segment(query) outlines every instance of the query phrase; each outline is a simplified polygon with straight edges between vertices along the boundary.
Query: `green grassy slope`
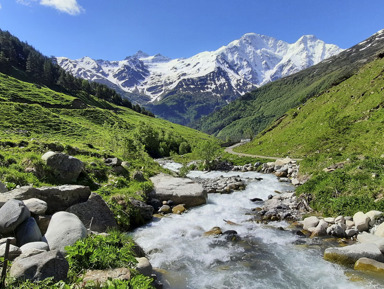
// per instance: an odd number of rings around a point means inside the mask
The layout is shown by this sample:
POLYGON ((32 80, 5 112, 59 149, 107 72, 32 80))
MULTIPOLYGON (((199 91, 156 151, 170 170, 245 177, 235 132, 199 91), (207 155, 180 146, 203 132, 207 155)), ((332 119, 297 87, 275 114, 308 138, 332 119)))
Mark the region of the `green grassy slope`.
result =
POLYGON ((298 105, 303 103, 308 99, 319 94, 323 91, 329 89, 353 75, 358 69, 366 63, 373 60, 376 56, 384 51, 384 39, 380 37, 380 33, 375 35, 363 42, 339 54, 314 66, 295 74, 269 84, 265 85, 254 91, 245 95, 218 111, 208 116, 203 118, 192 126, 203 131, 217 136, 223 139, 230 138, 234 140, 255 135, 264 129, 275 120, 279 118, 288 110, 298 105))
POLYGON ((357 210, 384 209, 384 109, 384 58, 379 58, 365 66, 355 75, 316 97, 311 98, 302 105, 287 112, 283 117, 257 136, 252 142, 238 148, 239 152, 263 155, 305 157, 301 165, 301 174, 313 175, 310 181, 297 189, 298 193, 309 193, 313 199, 312 204, 315 208, 328 214, 353 213, 357 210), (331 172, 326 172, 322 169, 333 167, 339 167, 331 172))

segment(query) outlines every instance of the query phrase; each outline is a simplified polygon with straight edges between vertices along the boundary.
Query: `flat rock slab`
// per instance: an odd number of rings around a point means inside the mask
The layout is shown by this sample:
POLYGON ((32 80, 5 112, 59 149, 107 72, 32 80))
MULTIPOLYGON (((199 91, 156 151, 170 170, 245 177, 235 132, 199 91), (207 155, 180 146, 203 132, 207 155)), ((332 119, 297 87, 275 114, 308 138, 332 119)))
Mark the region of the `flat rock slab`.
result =
POLYGON ((130 270, 127 268, 114 268, 116 269, 96 270, 88 270, 85 274, 83 280, 83 282, 87 285, 95 285, 104 286, 108 280, 112 279, 112 280, 116 279, 121 280, 129 280, 131 277, 130 270))
POLYGON ((160 174, 151 178, 152 183, 153 181, 156 198, 162 201, 166 201, 171 200, 176 204, 185 204, 186 207, 192 207, 201 205, 206 203, 207 199, 207 193, 201 184, 195 182, 190 179, 186 178, 179 178, 173 177, 169 175, 164 174, 160 174))
POLYGON ((69 207, 73 205, 78 203, 87 201, 91 193, 90 188, 86 186, 76 185, 61 185, 63 186, 51 187, 46 187, 36 188, 28 186, 24 186, 6 193, 0 194, 0 207, 10 199, 23 200, 27 200, 33 198, 37 198, 46 202, 48 206, 46 214, 52 214, 58 211, 65 211, 69 207))
POLYGON ((365 244, 357 244, 349 246, 343 247, 335 247, 327 248, 324 253, 324 259, 333 262, 349 266, 347 265, 353 266, 357 260, 364 257, 368 258, 373 259, 380 262, 384 261, 384 256, 376 245, 371 243, 365 244))

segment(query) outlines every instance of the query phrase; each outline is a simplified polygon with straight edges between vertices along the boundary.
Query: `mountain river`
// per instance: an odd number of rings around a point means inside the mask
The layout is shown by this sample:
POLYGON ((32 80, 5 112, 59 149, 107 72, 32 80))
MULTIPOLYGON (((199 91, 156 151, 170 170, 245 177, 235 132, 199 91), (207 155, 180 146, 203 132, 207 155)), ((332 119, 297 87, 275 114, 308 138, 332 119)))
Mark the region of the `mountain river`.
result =
POLYGON ((384 288, 378 281, 361 276, 354 272, 323 260, 323 242, 315 242, 296 235, 290 231, 281 229, 290 226, 285 222, 272 222, 267 225, 254 223, 249 212, 258 205, 249 200, 256 197, 264 199, 275 194, 275 190, 282 192, 294 190, 294 187, 286 183, 280 183, 274 175, 261 174, 254 172, 209 172, 191 171, 187 177, 211 178, 236 175, 248 180, 247 188, 243 191, 236 191, 231 194, 210 194, 206 205, 194 208, 181 215, 170 215, 153 221, 147 225, 136 230, 132 235, 136 242, 145 250, 151 263, 161 274, 160 278, 165 288, 180 289, 188 288, 199 289, 205 288, 209 289, 218 288, 222 289, 281 288, 291 289, 296 288, 322 288, 326 289, 335 288, 384 288), (203 236, 205 232, 217 226, 223 230, 236 230, 241 241, 227 241, 223 235, 219 237, 203 236), (261 177, 261 181, 254 180, 261 177))

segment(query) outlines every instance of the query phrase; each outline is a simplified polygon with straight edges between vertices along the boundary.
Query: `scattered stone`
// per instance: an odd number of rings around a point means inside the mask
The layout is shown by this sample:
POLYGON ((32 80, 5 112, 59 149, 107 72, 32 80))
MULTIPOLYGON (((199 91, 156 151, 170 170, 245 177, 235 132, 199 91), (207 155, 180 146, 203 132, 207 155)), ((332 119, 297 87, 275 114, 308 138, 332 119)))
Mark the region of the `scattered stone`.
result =
POLYGON ((350 220, 346 220, 345 222, 346 226, 347 229, 351 229, 355 227, 355 225, 354 221, 350 220))
POLYGON ((384 259, 383 255, 376 245, 369 243, 367 244, 356 244, 344 247, 335 247, 327 248, 324 253, 324 259, 333 262, 348 266, 350 265, 354 265, 357 260, 363 257, 371 258, 377 261, 382 262, 384 259))
POLYGON ((328 223, 324 220, 320 220, 318 224, 314 230, 312 232, 311 237, 315 237, 324 236, 327 234, 328 223))
POLYGON ((153 207, 149 205, 144 202, 131 198, 130 197, 130 202, 134 209, 138 212, 139 216, 138 216, 141 220, 137 222, 137 226, 141 225, 151 220, 153 215, 154 209, 153 207))
POLYGON ((352 229, 347 229, 345 232, 345 234, 347 238, 351 238, 357 235, 358 235, 359 231, 356 229, 354 228, 350 228, 352 229))
POLYGON ((171 210, 170 206, 166 205, 162 205, 158 211, 160 213, 170 213, 171 211, 171 210))
POLYGON ((383 237, 384 239, 384 223, 383 223, 379 225, 376 229, 374 234, 377 236, 383 237))
POLYGON ((115 167, 117 166, 121 166, 122 162, 119 158, 107 158, 104 160, 104 164, 107 166, 115 167))
POLYGON ((131 276, 130 270, 127 268, 115 268, 117 269, 97 270, 88 270, 85 274, 83 278, 83 282, 85 286, 85 287, 89 287, 90 285, 99 286, 100 288, 104 286, 108 280, 130 280, 131 276))
POLYGON ((249 200, 252 202, 260 202, 264 201, 260 198, 253 198, 249 200))
POLYGON ((221 235, 222 233, 222 231, 220 227, 213 227, 212 229, 204 233, 204 236, 214 236, 221 235))
POLYGON ((4 204, 0 209, 0 234, 6 234, 10 233, 15 230, 17 226, 18 226, 28 218, 30 217, 30 213, 28 209, 22 201, 11 199, 4 204))
POLYGON ((374 210, 372 210, 368 212, 367 211, 366 216, 368 216, 370 220, 369 222, 369 226, 372 227, 376 224, 376 222, 379 218, 383 216, 383 212, 374 210))
POLYGON ((328 218, 324 218, 324 222, 325 221, 330 224, 334 224, 335 222, 335 218, 329 217, 328 218))
POLYGON ((75 214, 82 222, 86 227, 92 231, 99 232, 105 232, 109 229, 117 228, 117 224, 114 218, 113 214, 101 196, 95 193, 91 193, 89 199, 85 202, 73 205, 66 210, 67 212, 75 214))
POLYGON ((384 274, 384 263, 368 258, 363 257, 363 258, 358 259, 355 264, 354 267, 355 270, 366 272, 371 272, 378 273, 382 275, 384 274))
POLYGON ((57 250, 53 250, 51 251, 43 252, 37 255, 25 257, 22 255, 13 262, 10 271, 10 277, 14 278, 17 280, 23 280, 40 281, 52 277, 55 282, 66 279, 69 267, 68 263, 61 252, 57 250))
POLYGON ((17 243, 16 238, 12 237, 6 237, 8 238, 4 238, 0 239, 0 245, 5 244, 8 239, 10 240, 10 244, 16 246, 17 243))
POLYGON ((184 204, 180 204, 172 208, 172 213, 176 214, 180 214, 184 212, 185 212, 186 208, 185 210, 184 204))
POLYGON ((19 246, 22 246, 27 243, 40 241, 42 237, 42 235, 38 226, 34 218, 30 217, 26 220, 16 228, 16 236, 17 242, 19 246))
POLYGON ((136 257, 136 260, 139 262, 136 264, 136 268, 138 272, 146 276, 151 276, 153 269, 152 271, 152 266, 149 261, 146 257, 136 257))
POLYGON ((222 234, 227 241, 233 241, 231 242, 238 241, 240 240, 240 236, 239 238, 237 231, 233 230, 228 230, 222 233, 222 234))
POLYGON ((186 208, 197 206, 206 203, 207 199, 207 194, 202 185, 191 180, 187 178, 176 178, 169 175, 161 174, 151 178, 154 185, 155 197, 160 200, 171 200, 175 203, 180 204, 185 204, 186 208))
POLYGON ((327 234, 338 238, 342 238, 346 236, 345 227, 345 225, 343 224, 337 223, 332 225, 326 229, 327 234))
POLYGON ((75 183, 80 174, 84 168, 84 164, 80 160, 76 158, 63 153, 49 151, 42 156, 42 160, 50 167, 52 168, 57 179, 61 183, 66 184, 71 183, 75 183))
POLYGON ((65 247, 72 245, 78 240, 87 237, 87 231, 85 227, 78 217, 72 213, 64 212, 56 212, 52 217, 46 233, 42 240, 47 242, 51 250, 58 250, 63 253, 65 253, 65 247))
POLYGON ((369 229, 369 225, 370 219, 367 215, 362 212, 358 212, 354 214, 353 219, 356 229, 360 231, 361 232, 366 231, 369 229))
MULTIPOLYGON (((9 246, 9 250, 8 257, 10 261, 12 261, 16 258, 21 254, 21 251, 19 247, 12 245, 9 246)), ((0 246, 0 257, 4 257, 5 255, 6 245, 5 243, 1 245, 0 246)))
POLYGON ((144 172, 138 171, 137 171, 133 173, 132 178, 137 181, 142 182, 146 181, 145 177, 143 173, 144 172))
POLYGON ((48 207, 47 203, 44 201, 36 198, 32 198, 23 201, 31 213, 31 214, 36 215, 44 215, 48 207))
POLYGON ((0 194, 0 206, 4 203, 11 199, 26 200, 32 198, 37 198, 46 202, 48 206, 46 214, 51 214, 58 211, 62 211, 73 205, 78 203, 87 201, 91 193, 90 188, 86 186, 76 185, 61 185, 63 186, 51 187, 45 187, 37 188, 26 186, 19 188, 13 190, 7 193, 0 194))
POLYGON ((363 244, 367 244, 371 243, 376 245, 379 249, 380 251, 384 253, 384 238, 376 235, 371 234, 366 232, 362 232, 362 233, 357 235, 357 240, 358 242, 363 244))
POLYGON ((308 217, 303 220, 303 228, 304 230, 308 230, 309 228, 316 227, 319 223, 320 220, 315 216, 310 216, 312 217, 308 217))
POLYGON ((345 220, 344 216, 339 216, 335 218, 335 223, 338 224, 345 224, 345 220))
POLYGON ((45 234, 47 230, 52 216, 50 215, 47 215, 43 216, 38 216, 36 217, 36 221, 43 236, 45 234))
POLYGON ((33 242, 27 243, 20 247, 22 254, 24 254, 30 251, 35 250, 48 251, 49 249, 49 247, 47 243, 40 241, 36 241, 38 242, 33 242))

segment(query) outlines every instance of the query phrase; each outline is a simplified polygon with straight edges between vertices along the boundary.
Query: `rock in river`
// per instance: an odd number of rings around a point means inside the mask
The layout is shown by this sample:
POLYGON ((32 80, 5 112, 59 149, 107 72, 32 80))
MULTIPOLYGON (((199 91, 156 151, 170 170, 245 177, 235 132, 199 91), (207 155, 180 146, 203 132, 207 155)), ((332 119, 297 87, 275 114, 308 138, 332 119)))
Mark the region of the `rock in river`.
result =
POLYGON ((160 174, 150 178, 154 185, 155 198, 161 200, 171 200, 177 204, 184 204, 187 208, 201 205, 206 203, 207 199, 207 194, 202 185, 191 180, 187 178, 178 178, 163 174, 160 174))

